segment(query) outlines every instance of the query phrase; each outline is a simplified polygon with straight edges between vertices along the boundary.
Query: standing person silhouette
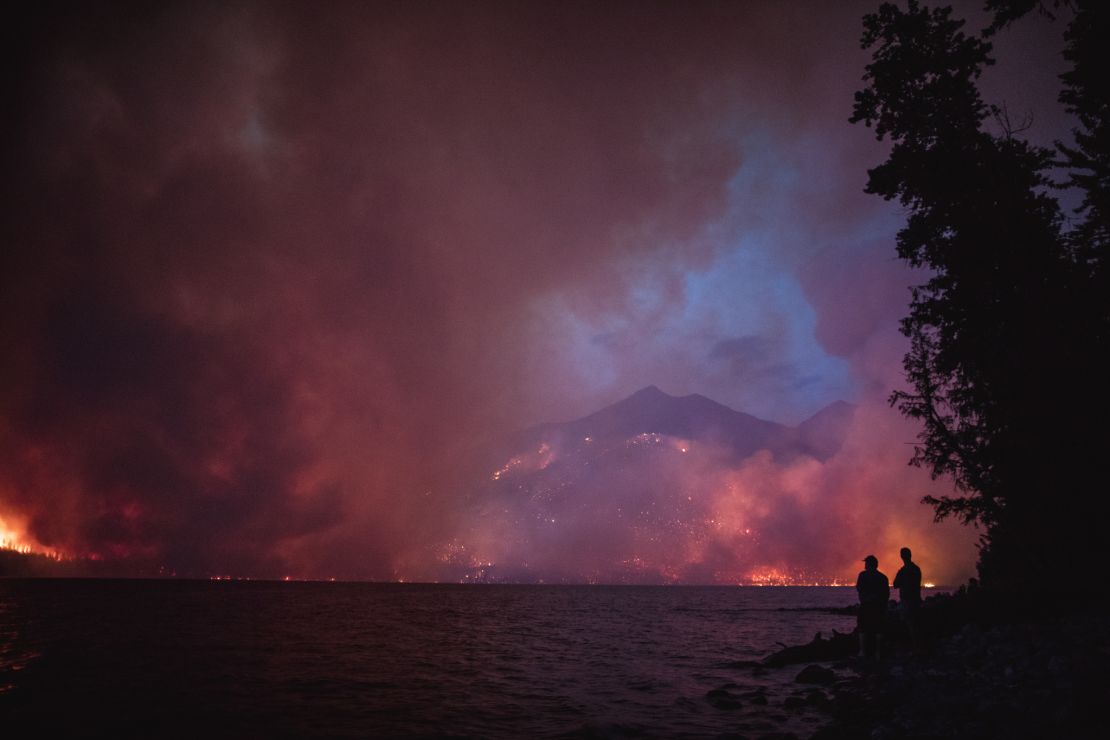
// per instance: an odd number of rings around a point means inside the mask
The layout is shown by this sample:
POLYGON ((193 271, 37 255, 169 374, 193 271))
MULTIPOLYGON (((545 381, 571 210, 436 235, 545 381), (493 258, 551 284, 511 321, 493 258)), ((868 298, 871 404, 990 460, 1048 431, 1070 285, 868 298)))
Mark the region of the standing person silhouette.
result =
POLYGON ((908 631, 913 651, 918 654, 921 649, 920 638, 919 615, 921 603, 921 590, 922 574, 918 565, 912 562, 912 554, 910 548, 904 546, 899 552, 904 564, 897 573, 893 584, 899 591, 900 613, 908 631))
POLYGON ((867 644, 869 636, 874 635, 876 660, 881 658, 881 641, 890 589, 888 577, 878 570, 877 556, 869 555, 864 559, 865 569, 858 574, 856 587, 860 604, 857 623, 860 640, 860 658, 867 658, 867 644))

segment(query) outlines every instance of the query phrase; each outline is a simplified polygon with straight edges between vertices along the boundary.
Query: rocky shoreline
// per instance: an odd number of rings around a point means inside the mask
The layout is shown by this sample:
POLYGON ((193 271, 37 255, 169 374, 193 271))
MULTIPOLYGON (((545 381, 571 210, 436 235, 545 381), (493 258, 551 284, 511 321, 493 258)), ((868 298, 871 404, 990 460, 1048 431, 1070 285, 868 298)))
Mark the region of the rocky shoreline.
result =
POLYGON ((820 711, 829 720, 811 736, 816 740, 848 738, 1063 738, 1110 737, 1107 709, 1110 705, 1110 648, 1104 615, 1090 608, 1058 615, 1030 614, 993 608, 984 599, 963 592, 930 598, 922 612, 929 639, 926 649, 915 655, 894 613, 890 614, 887 651, 880 659, 859 660, 857 635, 835 633, 828 639, 819 634, 807 645, 786 647, 767 657, 760 667, 804 666, 796 676, 797 691, 785 699, 784 709, 820 711))

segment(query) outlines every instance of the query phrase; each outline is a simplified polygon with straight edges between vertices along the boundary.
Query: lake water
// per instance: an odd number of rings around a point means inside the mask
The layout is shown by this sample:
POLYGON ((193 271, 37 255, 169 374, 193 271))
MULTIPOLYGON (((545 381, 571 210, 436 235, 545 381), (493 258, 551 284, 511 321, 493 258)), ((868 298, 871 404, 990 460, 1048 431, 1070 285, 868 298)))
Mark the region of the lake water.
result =
POLYGON ((0 726, 38 735, 124 737, 528 737, 721 736, 792 732, 803 737, 823 722, 816 709, 784 709, 783 700, 802 689, 792 681, 801 666, 759 672, 735 663, 762 659, 780 643, 807 643, 817 631, 851 631, 855 618, 819 610, 854 603, 854 588, 439 585, 142 580, 12 580, 0 580, 0 726), (767 704, 742 700, 742 708, 724 711, 708 702, 706 692, 726 685, 736 695, 764 692, 767 704))

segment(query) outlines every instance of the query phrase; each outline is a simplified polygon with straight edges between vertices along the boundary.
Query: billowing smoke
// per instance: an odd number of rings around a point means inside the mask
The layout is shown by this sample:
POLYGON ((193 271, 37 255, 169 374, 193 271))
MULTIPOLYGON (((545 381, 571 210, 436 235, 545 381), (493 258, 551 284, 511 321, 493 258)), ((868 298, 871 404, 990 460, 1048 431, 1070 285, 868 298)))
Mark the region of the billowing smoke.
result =
MULTIPOLYGON (((0 534, 38 548, 103 559, 132 559, 181 573, 394 578, 435 574, 444 546, 475 531, 474 492, 467 482, 488 478, 484 453, 515 428, 581 415, 654 381, 677 393, 700 392, 768 418, 798 421, 834 399, 878 398, 897 377, 897 351, 869 351, 902 314, 910 278, 884 264, 868 275, 820 267, 889 259, 890 216, 858 191, 878 153, 869 135, 844 123, 863 62, 856 44, 862 5, 735 4, 236 3, 57 7, 46 4, 6 24, 5 240, 0 273, 0 534)), ((833 459, 785 464, 754 458, 736 469, 712 462, 665 474, 699 492, 698 507, 730 524, 758 520, 760 564, 844 574, 867 541, 888 548, 929 516, 918 504, 920 476, 904 468, 914 430, 900 427, 897 444, 859 433, 833 459), (757 506, 755 487, 786 491, 757 506)), ((754 547, 734 532, 688 542, 678 565, 696 579, 732 578, 754 547)), ((583 527, 578 539, 531 539, 540 559, 586 573, 590 552, 623 560, 640 547, 583 527)))

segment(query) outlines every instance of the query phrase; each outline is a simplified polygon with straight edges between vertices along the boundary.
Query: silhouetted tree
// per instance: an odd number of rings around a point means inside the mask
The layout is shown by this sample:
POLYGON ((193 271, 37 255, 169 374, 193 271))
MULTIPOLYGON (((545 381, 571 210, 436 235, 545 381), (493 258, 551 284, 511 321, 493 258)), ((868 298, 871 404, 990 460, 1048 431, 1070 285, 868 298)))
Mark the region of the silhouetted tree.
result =
MULTIPOLYGON (((1067 581, 1059 559, 1091 555, 1107 523, 1105 497, 1091 494, 1087 477, 1096 472, 1105 487, 1106 365, 1098 353, 1108 298, 1097 289, 1104 248, 1094 248, 1095 219, 1107 212, 1092 182, 1106 184, 1099 147, 1104 141, 1106 107, 1092 106, 1092 91, 1105 84, 1100 72, 1076 63, 1064 93, 1090 139, 1076 136, 1076 147, 1064 150, 1074 184, 1085 188, 1084 223, 1069 232, 1049 180, 1055 153, 1020 139, 1003 110, 983 102, 976 83, 984 68, 993 63, 988 35, 1032 9, 1033 2, 993 0, 997 23, 981 35, 967 35, 949 8, 927 8, 912 0, 904 11, 888 2, 864 18, 863 48, 875 50, 864 77, 867 86, 856 94, 852 122, 863 122, 891 144, 889 159, 870 170, 866 191, 902 203, 909 215, 897 238, 898 255, 931 276, 915 289, 902 329, 912 342, 903 362, 911 389, 893 393, 891 403, 924 425, 911 462, 929 468, 934 477, 950 474, 957 487, 952 496, 928 498, 940 519, 951 514, 986 527, 979 567, 985 583, 1004 591, 1029 579, 1067 581)), ((1088 46, 1096 42, 1072 23, 1068 48, 1073 60, 1103 53, 1088 46)))
POLYGON ((1081 2, 1066 34, 1067 44, 1063 54, 1073 67, 1062 76, 1064 87, 1059 99, 1076 118, 1078 125, 1073 131, 1074 146, 1057 143, 1069 172, 1069 183, 1083 192, 1083 200, 1078 210, 1080 221, 1071 235, 1078 261, 1089 270, 1097 299, 1091 312, 1097 321, 1092 337, 1102 352, 1110 350, 1110 302, 1104 298, 1110 291, 1110 76, 1106 71, 1110 66, 1110 4, 1103 2, 1081 2))

